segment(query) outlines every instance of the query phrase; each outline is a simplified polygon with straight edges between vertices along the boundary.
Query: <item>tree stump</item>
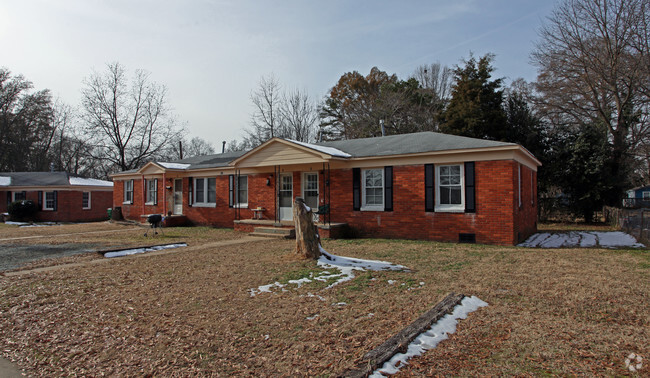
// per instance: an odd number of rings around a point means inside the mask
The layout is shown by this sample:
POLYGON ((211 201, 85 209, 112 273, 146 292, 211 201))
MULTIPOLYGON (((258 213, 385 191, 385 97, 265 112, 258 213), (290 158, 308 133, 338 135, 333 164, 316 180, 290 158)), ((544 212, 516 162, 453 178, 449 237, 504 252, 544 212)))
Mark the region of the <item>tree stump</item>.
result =
POLYGON ((312 210, 307 207, 302 197, 296 197, 293 206, 293 214, 295 226, 296 245, 295 252, 296 254, 305 259, 318 259, 320 256, 320 242, 317 230, 314 224, 312 210))

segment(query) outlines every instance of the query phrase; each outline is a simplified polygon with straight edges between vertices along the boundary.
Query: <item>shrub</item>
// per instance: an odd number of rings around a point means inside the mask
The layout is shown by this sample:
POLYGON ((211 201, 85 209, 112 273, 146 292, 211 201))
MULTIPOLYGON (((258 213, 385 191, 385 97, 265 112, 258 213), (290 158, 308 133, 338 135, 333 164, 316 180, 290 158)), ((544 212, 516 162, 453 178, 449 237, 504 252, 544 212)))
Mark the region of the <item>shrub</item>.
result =
POLYGON ((15 201, 11 203, 8 208, 8 212, 13 220, 21 221, 28 220, 33 220, 34 215, 36 215, 38 208, 36 204, 32 201, 26 200, 21 200, 19 201, 15 201))

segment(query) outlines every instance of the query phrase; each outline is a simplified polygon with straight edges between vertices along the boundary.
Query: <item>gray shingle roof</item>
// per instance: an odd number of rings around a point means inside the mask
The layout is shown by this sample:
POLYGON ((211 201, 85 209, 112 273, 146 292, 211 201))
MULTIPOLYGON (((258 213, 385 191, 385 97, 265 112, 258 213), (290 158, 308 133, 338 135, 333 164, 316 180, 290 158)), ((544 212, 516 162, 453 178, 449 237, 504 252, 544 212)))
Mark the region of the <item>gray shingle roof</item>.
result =
POLYGON ((432 132, 421 132, 417 133, 404 134, 380 137, 335 141, 318 143, 320 145, 335 148, 348 153, 354 157, 362 157, 385 156, 429 152, 495 147, 510 146, 516 146, 515 143, 500 142, 432 132))
POLYGON ((229 162, 243 155, 246 151, 234 151, 220 154, 208 155, 191 157, 179 160, 171 161, 171 163, 190 164, 189 169, 213 168, 222 167, 227 167, 229 162))
MULTIPOLYGON (((95 186, 102 186, 102 180, 85 180, 87 179, 76 180, 74 184, 70 182, 71 176, 66 172, 0 172, 0 177, 10 177, 10 182, 6 185, 1 186, 24 187, 37 187, 60 186, 83 185, 85 181, 88 181, 88 185, 95 186)), ((111 186, 112 183, 107 181, 105 186, 111 186)))

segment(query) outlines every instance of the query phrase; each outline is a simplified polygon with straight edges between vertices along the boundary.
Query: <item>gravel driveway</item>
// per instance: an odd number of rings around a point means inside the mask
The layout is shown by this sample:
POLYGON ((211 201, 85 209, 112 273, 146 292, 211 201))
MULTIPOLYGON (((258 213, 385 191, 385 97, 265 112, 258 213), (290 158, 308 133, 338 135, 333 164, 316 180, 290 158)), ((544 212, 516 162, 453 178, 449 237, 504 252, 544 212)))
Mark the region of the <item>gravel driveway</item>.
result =
POLYGON ((42 259, 63 257, 78 254, 90 252, 97 250, 100 246, 99 244, 85 243, 81 244, 77 243, 70 243, 68 244, 60 244, 56 245, 40 244, 23 245, 17 244, 0 244, 0 271, 4 271, 14 269, 33 261, 42 259))

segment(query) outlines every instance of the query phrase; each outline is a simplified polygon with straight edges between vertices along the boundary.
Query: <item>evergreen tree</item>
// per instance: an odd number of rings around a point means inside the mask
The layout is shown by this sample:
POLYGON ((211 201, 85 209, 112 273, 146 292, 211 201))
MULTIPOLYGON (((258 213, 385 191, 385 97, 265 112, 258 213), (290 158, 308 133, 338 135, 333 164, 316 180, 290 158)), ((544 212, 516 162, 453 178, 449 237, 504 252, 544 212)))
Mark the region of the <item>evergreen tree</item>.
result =
POLYGON ((506 118, 502 106, 503 98, 502 79, 489 80, 494 69, 491 64, 495 55, 488 54, 477 61, 472 55, 466 62, 464 67, 457 67, 454 71, 455 83, 452 88, 452 97, 446 109, 441 115, 441 131, 446 133, 484 139, 499 140, 506 140, 507 134, 505 127, 506 118))

